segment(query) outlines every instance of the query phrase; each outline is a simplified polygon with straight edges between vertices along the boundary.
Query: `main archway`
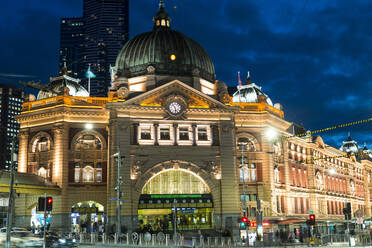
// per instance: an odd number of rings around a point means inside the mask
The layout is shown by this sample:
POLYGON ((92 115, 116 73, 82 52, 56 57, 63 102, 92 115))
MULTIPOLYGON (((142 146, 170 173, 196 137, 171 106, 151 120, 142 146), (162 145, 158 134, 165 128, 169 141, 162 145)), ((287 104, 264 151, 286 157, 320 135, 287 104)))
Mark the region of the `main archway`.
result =
POLYGON ((180 168, 166 169, 152 176, 146 183, 142 189, 139 201, 138 216, 141 228, 146 229, 150 229, 153 231, 164 231, 173 230, 175 221, 178 230, 213 229, 213 202, 210 188, 200 176, 188 170, 180 168))

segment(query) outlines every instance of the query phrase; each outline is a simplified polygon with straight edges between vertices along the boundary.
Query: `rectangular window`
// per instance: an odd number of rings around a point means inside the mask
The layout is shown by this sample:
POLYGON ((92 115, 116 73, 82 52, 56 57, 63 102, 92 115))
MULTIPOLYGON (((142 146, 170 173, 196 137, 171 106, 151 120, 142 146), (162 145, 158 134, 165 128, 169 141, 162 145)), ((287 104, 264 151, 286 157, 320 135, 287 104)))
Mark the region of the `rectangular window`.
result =
POLYGON ((74 175, 74 182, 78 183, 79 181, 80 183, 80 168, 75 168, 74 175))
POLYGON ((188 127, 180 127, 179 130, 179 140, 189 140, 189 131, 188 127))
POLYGON ((151 128, 149 127, 141 127, 141 139, 146 140, 151 140, 151 128))
POLYGON ((102 182, 102 168, 97 168, 95 169, 96 171, 96 182, 102 182))
POLYGON ((198 127, 198 140, 206 141, 208 140, 207 129, 206 127, 198 127))
POLYGON ((168 128, 160 128, 160 140, 170 140, 170 129, 168 128))

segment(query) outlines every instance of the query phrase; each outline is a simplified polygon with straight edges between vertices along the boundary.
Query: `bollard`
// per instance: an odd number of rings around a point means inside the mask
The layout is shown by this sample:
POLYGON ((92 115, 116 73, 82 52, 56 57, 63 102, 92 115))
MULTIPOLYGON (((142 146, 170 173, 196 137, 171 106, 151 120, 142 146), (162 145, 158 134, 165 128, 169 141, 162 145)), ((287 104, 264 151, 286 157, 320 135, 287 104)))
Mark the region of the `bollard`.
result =
POLYGON ((225 247, 225 237, 221 237, 221 247, 225 247))
POLYGON ((215 237, 214 240, 214 247, 218 247, 218 237, 215 237))
POLYGON ((94 243, 94 234, 93 231, 90 235, 90 243, 94 243))
POLYGON ((115 244, 119 243, 118 242, 118 237, 116 232, 114 235, 115 244))
POLYGON ((126 244, 129 245, 129 233, 126 233, 126 244))
POLYGON ((156 244, 156 234, 152 234, 152 246, 155 246, 156 244))
POLYGON ((102 243, 105 244, 106 242, 106 233, 103 233, 102 236, 102 243))
POLYGON ((192 237, 192 247, 195 248, 197 246, 196 243, 196 237, 192 237))
POLYGON ((207 247, 210 248, 211 246, 211 237, 207 237, 207 247))
POLYGON ((83 233, 80 233, 80 243, 83 243, 84 239, 84 237, 83 233))
POLYGON ((205 247, 204 241, 204 237, 201 235, 200 234, 199 246, 203 248, 205 247))
POLYGON ((141 246, 142 244, 143 235, 142 232, 139 236, 139 240, 138 245, 141 246))
POLYGON ((167 234, 165 236, 165 246, 168 247, 169 243, 170 236, 171 235, 167 234))
POLYGON ((232 247, 231 245, 232 241, 231 243, 231 238, 228 238, 227 241, 227 247, 232 247))

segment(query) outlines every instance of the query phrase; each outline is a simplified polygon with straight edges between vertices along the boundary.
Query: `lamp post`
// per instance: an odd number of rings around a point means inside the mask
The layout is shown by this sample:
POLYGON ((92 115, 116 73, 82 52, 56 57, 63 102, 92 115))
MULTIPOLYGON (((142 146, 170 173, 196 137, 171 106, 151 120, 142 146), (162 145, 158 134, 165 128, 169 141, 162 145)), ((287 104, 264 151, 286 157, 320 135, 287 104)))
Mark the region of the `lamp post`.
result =
MULTIPOLYGON (((243 170, 247 169, 247 167, 244 163, 244 151, 248 150, 247 149, 247 143, 242 142, 238 144, 241 152, 241 163, 240 167, 239 167, 242 173, 243 179, 243 207, 244 215, 248 216, 248 210, 246 200, 245 180, 245 171, 243 170)), ((248 237, 248 231, 249 227, 247 225, 245 226, 246 232, 246 242, 247 246, 249 246, 248 237)))
POLYGON ((6 241, 6 248, 10 248, 11 246, 11 239, 10 234, 12 227, 12 222, 13 216, 12 214, 14 202, 14 189, 13 191, 14 183, 14 172, 15 174, 14 167, 14 155, 16 135, 12 138, 11 155, 11 162, 10 181, 9 198, 7 214, 7 218, 6 241))
POLYGON ((120 150, 120 146, 118 146, 118 152, 113 155, 116 160, 117 158, 117 164, 118 168, 117 175, 117 185, 115 188, 115 189, 117 192, 117 200, 116 198, 117 204, 117 212, 116 231, 116 243, 119 239, 120 241, 121 231, 121 190, 122 178, 121 174, 122 158, 123 158, 124 160, 125 156, 121 156, 120 150))

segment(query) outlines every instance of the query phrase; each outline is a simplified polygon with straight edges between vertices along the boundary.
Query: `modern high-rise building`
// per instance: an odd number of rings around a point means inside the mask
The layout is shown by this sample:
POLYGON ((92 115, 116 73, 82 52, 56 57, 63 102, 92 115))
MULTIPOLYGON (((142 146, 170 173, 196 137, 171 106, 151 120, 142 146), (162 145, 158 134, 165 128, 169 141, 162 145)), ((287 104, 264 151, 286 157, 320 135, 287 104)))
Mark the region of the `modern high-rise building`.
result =
POLYGON ((128 40, 129 24, 129 0, 84 0, 83 5, 83 18, 65 18, 61 20, 61 30, 60 69, 64 64, 64 60, 66 60, 67 67, 72 73, 71 75, 76 76, 82 80, 82 85, 90 92, 91 96, 106 96, 111 82, 110 71, 110 65, 114 67, 116 57, 124 43, 128 40), (84 75, 90 65, 92 71, 96 76, 90 83, 90 88, 88 82, 84 75))
MULTIPOLYGON (((66 64, 67 69, 73 76, 78 77, 83 77, 84 73, 83 53, 84 43, 84 20, 80 17, 75 18, 61 18, 60 43, 60 53, 59 68, 63 68, 66 64)), ((63 74, 62 70, 60 70, 60 74, 63 74)))
MULTIPOLYGON (((10 85, 4 84, 0 84, 0 147, 2 148, 2 152, 0 154, 0 170, 6 170, 10 169, 11 159, 11 154, 12 138, 18 135, 19 129, 19 124, 13 117, 20 114, 22 109, 22 104, 24 100, 24 90, 10 85)), ((15 153, 18 153, 18 138, 15 144, 15 153)))
MULTIPOLYGON (((124 43, 128 40, 129 24, 128 20, 129 16, 129 0, 84 0, 83 11, 83 16, 85 23, 85 48, 84 52, 85 58, 85 68, 88 68, 90 63, 93 73, 97 76, 90 82, 90 92, 92 96, 107 96, 108 86, 109 88, 111 80, 110 73, 110 65, 114 66, 115 64, 116 57, 124 43)), ((84 87, 87 85, 87 80, 83 80, 84 87)))

